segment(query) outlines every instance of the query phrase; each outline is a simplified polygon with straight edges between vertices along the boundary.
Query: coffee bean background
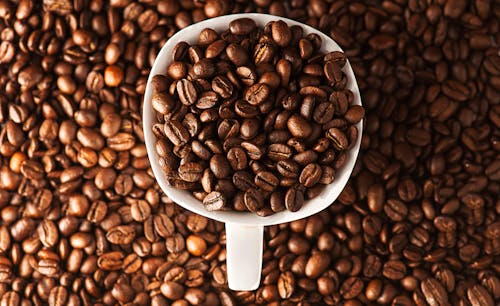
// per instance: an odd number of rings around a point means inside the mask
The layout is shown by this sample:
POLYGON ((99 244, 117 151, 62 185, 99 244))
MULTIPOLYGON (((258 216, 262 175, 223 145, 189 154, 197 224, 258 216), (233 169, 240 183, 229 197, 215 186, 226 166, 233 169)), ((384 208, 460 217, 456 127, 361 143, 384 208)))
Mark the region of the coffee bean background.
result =
POLYGON ((497 305, 500 301, 500 79, 500 4, 486 0, 282 1, 162 0, 156 1, 102 0, 0 0, 0 305, 232 305, 255 304, 288 305, 497 305), (266 228, 262 284, 255 292, 234 292, 227 290, 224 225, 184 211, 163 195, 154 181, 145 150, 141 125, 141 101, 149 69, 160 46, 179 29, 203 19, 236 12, 265 12, 305 22, 330 35, 343 47, 354 69, 367 115, 359 160, 349 184, 334 205, 313 217, 266 228))

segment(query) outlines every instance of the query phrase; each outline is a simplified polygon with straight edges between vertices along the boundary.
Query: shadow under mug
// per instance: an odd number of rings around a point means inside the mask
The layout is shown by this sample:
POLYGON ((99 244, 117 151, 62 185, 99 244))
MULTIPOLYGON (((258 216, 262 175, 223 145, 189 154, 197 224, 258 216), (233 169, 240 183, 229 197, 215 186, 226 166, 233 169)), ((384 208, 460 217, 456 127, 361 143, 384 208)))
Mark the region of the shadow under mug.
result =
MULTIPOLYGON (((245 17, 253 19, 261 28, 269 21, 283 20, 290 26, 297 25, 302 27, 305 35, 312 33, 318 34, 322 40, 321 52, 342 51, 338 44, 325 34, 307 25, 289 19, 266 14, 250 13, 223 16, 205 20, 187 27, 178 32, 167 41, 160 51, 152 67, 148 80, 144 98, 143 111, 143 125, 145 141, 148 155, 153 172, 159 185, 167 196, 179 205, 193 212, 218 221, 225 223, 226 236, 228 287, 233 290, 254 290, 258 288, 261 276, 263 245, 263 228, 266 226, 294 221, 315 214, 331 205, 344 188, 354 167, 360 146, 362 131, 362 121, 357 124, 359 133, 355 145, 350 149, 345 163, 336 173, 335 181, 329 185, 316 197, 306 201, 301 209, 296 212, 284 211, 265 217, 259 217, 255 213, 230 211, 207 211, 201 202, 196 199, 187 191, 176 189, 168 185, 166 176, 159 164, 159 157, 155 149, 156 138, 152 132, 152 127, 156 120, 155 112, 151 106, 152 91, 150 83, 153 76, 157 74, 166 74, 167 68, 172 61, 173 47, 182 40, 192 44, 197 43, 199 33, 205 28, 211 28, 220 33, 228 28, 230 21, 245 17)), ((348 79, 346 88, 352 91, 354 98, 353 104, 361 105, 360 93, 351 67, 348 61, 343 69, 348 79)))

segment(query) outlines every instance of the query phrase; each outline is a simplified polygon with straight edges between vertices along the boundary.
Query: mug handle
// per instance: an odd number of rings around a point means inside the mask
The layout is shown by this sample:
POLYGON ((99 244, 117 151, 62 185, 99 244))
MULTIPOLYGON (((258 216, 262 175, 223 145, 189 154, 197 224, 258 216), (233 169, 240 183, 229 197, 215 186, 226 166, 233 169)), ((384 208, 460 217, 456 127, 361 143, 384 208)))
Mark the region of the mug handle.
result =
POLYGON ((246 226, 233 223, 225 223, 226 235, 226 245, 227 255, 226 260, 228 281, 228 285, 231 290, 241 290, 248 291, 257 289, 259 286, 261 275, 263 248, 263 226, 246 226))

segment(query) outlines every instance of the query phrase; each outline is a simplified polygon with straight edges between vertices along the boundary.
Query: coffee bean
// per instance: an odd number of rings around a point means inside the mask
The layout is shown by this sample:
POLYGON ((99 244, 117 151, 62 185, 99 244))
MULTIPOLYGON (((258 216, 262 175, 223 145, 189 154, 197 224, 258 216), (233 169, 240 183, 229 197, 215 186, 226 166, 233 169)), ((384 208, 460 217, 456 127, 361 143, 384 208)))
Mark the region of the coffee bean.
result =
POLYGON ((213 211, 220 210, 224 209, 226 205, 226 201, 227 201, 225 197, 221 192, 217 191, 211 191, 203 200, 203 204, 208 211, 213 211))
POLYGON ((236 171, 242 170, 246 168, 248 164, 248 161, 247 156, 245 152, 242 148, 238 147, 233 147, 228 151, 227 155, 227 159, 233 170, 236 171))
POLYGON ((187 251, 191 254, 195 256, 201 256, 206 251, 207 247, 205 240, 203 240, 203 238, 195 235, 191 235, 186 238, 186 245, 187 251))
POLYGON ((253 160, 257 160, 261 159, 264 154, 263 150, 256 145, 250 142, 242 142, 241 145, 246 151, 247 154, 249 158, 253 160))
POLYGON ((212 76, 215 72, 215 66, 211 60, 209 59, 203 58, 205 59, 201 59, 193 65, 193 71, 196 76, 200 78, 208 78, 212 76))
POLYGON ((240 135, 242 139, 248 140, 252 139, 258 135, 259 131, 259 124, 260 124, 259 120, 255 119, 244 119, 240 127, 240 135))
POLYGON ((270 94, 270 89, 268 85, 261 83, 256 83, 258 84, 251 85, 246 91, 244 95, 244 98, 249 104, 254 105, 259 105, 263 103, 269 96, 270 94))
MULTIPOLYGON (((295 155, 295 156, 292 157, 293 161, 294 161, 300 165, 304 166, 317 161, 318 159, 318 154, 315 152, 311 150, 307 150, 295 155)), ((322 163, 326 163, 324 160, 322 163)))
POLYGON ((292 155, 292 150, 287 145, 281 144, 270 144, 268 148, 267 156, 272 160, 277 162, 282 161, 288 160, 292 155))
POLYGON ((258 108, 257 107, 246 102, 242 100, 237 100, 234 106, 234 109, 236 113, 236 114, 244 118, 253 118, 257 116, 259 112, 258 108))
POLYGON ((179 80, 183 78, 187 75, 187 69, 186 65, 182 62, 174 61, 168 66, 167 71, 168 76, 174 80, 179 80))
POLYGON ((331 128, 327 131, 326 135, 331 141, 334 148, 340 151, 342 151, 346 149, 348 145, 348 141, 346 136, 342 131, 337 128, 331 128))
POLYGON ((397 221, 401 221, 405 218, 408 213, 408 209, 404 203, 398 200, 394 199, 389 199, 384 206, 384 211, 391 220, 397 221))
POLYGON ((115 252, 111 252, 102 254, 97 260, 97 264, 101 269, 109 271, 112 271, 121 269, 122 265, 122 261, 124 257, 123 253, 116 251, 115 252))
POLYGON ((251 188, 255 188, 256 186, 254 183, 254 177, 249 173, 245 171, 238 171, 233 174, 232 181, 235 187, 243 191, 246 191, 251 188))
POLYGON ((294 187, 288 189, 285 196, 285 205, 288 210, 292 212, 299 210, 302 206, 304 202, 304 193, 303 195, 302 187, 298 186, 294 186, 294 187))
POLYGON ((324 124, 326 123, 332 119, 335 111, 335 108, 333 104, 328 102, 324 102, 320 104, 314 109, 313 118, 316 122, 320 124, 324 124))
POLYGON ((314 48, 312 43, 307 39, 301 38, 299 41, 299 53, 301 58, 304 59, 309 59, 312 55, 314 51, 314 48))
POLYGON ((134 239, 136 234, 134 228, 129 226, 116 226, 109 230, 105 237, 109 240, 108 241, 114 244, 130 244, 133 240, 134 239))
POLYGON ((211 86, 212 84, 212 90, 224 98, 229 98, 233 93, 233 86, 232 84, 226 77, 222 76, 216 76, 212 81, 211 86))
POLYGON ((396 280, 402 279, 405 276, 406 272, 406 267, 403 262, 395 260, 388 260, 384 265, 382 271, 383 275, 389 279, 396 280))
POLYGON ((299 115, 294 114, 288 119, 287 124, 288 129, 293 136, 299 138, 306 138, 310 136, 312 132, 312 128, 310 124, 302 117, 299 115))
POLYGON ((209 59, 215 58, 221 54, 225 49, 227 44, 224 40, 219 39, 214 41, 208 45, 205 51, 205 57, 209 59))
POLYGON ((165 214, 160 214, 153 217, 154 231, 160 236, 165 238, 169 236, 174 232, 175 228, 175 227, 171 219, 165 214))
POLYGON ((339 292, 345 299, 351 299, 356 297, 362 292, 364 285, 362 281, 359 277, 350 277, 343 282, 339 292))
POLYGON ((310 164, 303 168, 303 169, 299 177, 299 182, 306 187, 311 187, 318 183, 321 178, 322 174, 322 172, 321 167, 317 164, 310 164))
POLYGON ((166 297, 173 300, 177 300, 181 298, 184 294, 185 290, 183 286, 173 281, 168 281, 164 283, 163 283, 160 288, 162 294, 166 297))
POLYGON ((353 123, 353 124, 358 122, 364 117, 365 113, 364 108, 358 105, 354 105, 349 108, 349 109, 345 114, 345 118, 349 123, 353 123))
POLYGON ((290 29, 286 23, 280 20, 273 22, 271 27, 272 29, 272 37, 275 43, 282 47, 286 47, 290 42, 292 37, 292 34, 290 29))
POLYGON ((182 79, 177 82, 176 89, 179 96, 180 101, 185 105, 191 105, 195 103, 198 97, 198 94, 196 89, 192 82, 187 79, 182 79))
POLYGON ((172 96, 167 93, 161 92, 157 92, 159 93, 155 93, 152 99, 152 107, 158 112, 165 115, 169 113, 174 110, 175 106, 175 102, 172 96))
POLYGON ((473 305, 494 305, 494 301, 491 295, 486 289, 486 288, 480 285, 474 285, 474 286, 468 289, 467 291, 467 295, 468 299, 472 306, 473 305))
POLYGON ((271 172, 265 171, 261 171, 256 173, 254 181, 256 186, 263 190, 268 191, 273 191, 279 184, 279 179, 271 172))
POLYGON ((279 160, 276 166, 278 171, 282 176, 290 178, 295 178, 299 177, 299 166, 294 161, 290 160, 279 160))
POLYGON ((233 20, 229 24, 229 30, 230 30, 232 34, 239 35, 247 35, 254 31, 256 27, 256 24, 254 20, 249 18, 241 18, 233 20))
POLYGON ((229 176, 231 171, 231 167, 228 161, 224 156, 219 154, 215 154, 210 160, 210 169, 215 176, 215 177, 220 178, 218 179, 224 178, 229 176))
POLYGON ((107 139, 107 144, 110 149, 117 151, 126 151, 131 149, 135 144, 135 138, 132 134, 126 133, 118 133, 113 136, 107 139))
POLYGON ((144 221, 151 215, 151 208, 149 204, 146 201, 142 200, 138 200, 133 202, 132 202, 130 210, 131 215, 133 219, 139 222, 143 222, 144 221))
POLYGON ((190 137, 188 132, 181 122, 174 120, 170 120, 165 123, 164 128, 164 132, 165 134, 172 144, 177 145, 182 145, 186 143, 189 139, 190 137))
POLYGON ((247 64, 249 59, 249 57, 247 53, 247 50, 241 46, 237 44, 231 43, 225 49, 227 56, 232 63, 237 66, 243 66, 247 64))
POLYGON ((421 289, 426 301, 430 304, 444 305, 449 303, 448 300, 448 296, 444 288, 435 278, 430 277, 425 279, 421 283, 421 289))
POLYGON ((65 287, 61 286, 55 286, 50 290, 49 299, 49 304, 55 305, 60 304, 64 304, 68 302, 68 295, 69 297, 68 291, 65 287))
POLYGON ((306 276, 312 278, 316 278, 319 276, 326 270, 330 263, 330 257, 327 253, 323 252, 317 252, 312 255, 311 258, 309 258, 305 267, 305 272, 306 276))
POLYGON ((255 212, 264 206, 264 200, 262 195, 261 192, 256 189, 252 188, 249 188, 244 194, 244 201, 245 205, 249 211, 254 212, 255 212))
POLYGON ((190 182, 194 182, 198 181, 201 177, 204 169, 202 165, 198 163, 192 162, 188 162, 190 163, 182 164, 179 168, 179 174, 180 178, 186 181, 190 182))

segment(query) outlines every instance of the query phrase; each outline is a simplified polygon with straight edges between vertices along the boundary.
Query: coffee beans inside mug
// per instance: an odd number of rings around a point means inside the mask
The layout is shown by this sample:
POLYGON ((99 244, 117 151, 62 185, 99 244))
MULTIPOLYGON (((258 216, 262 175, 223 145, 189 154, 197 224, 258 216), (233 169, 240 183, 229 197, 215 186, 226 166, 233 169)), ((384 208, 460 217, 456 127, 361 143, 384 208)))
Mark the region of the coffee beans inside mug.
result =
POLYGON ((341 100, 353 94, 346 88, 345 75, 342 70, 346 62, 342 52, 320 53, 321 38, 315 36, 297 37, 301 43, 291 46, 292 30, 284 21, 276 20, 260 29, 252 19, 241 18, 231 21, 228 30, 218 33, 211 29, 202 30, 197 46, 181 42, 174 49, 188 48, 193 56, 180 58, 174 51, 174 57, 167 70, 172 87, 154 91, 152 105, 164 126, 157 135, 159 143, 168 142, 174 150, 165 150, 157 144, 157 153, 171 161, 172 166, 164 168, 169 183, 174 187, 189 190, 202 201, 208 210, 246 210, 265 216, 283 206, 291 211, 299 210, 306 199, 310 199, 322 190, 316 186, 333 183, 335 179, 332 167, 352 146, 358 136, 356 125, 364 116, 363 107, 352 105, 352 100, 341 100), (311 82, 302 84, 299 80, 311 77, 311 82), (284 195, 271 197, 273 192, 284 195), (315 188, 316 192, 309 192, 307 188, 315 188), (322 169, 332 169, 324 174, 322 169), (185 116, 181 122, 178 118, 185 116))

